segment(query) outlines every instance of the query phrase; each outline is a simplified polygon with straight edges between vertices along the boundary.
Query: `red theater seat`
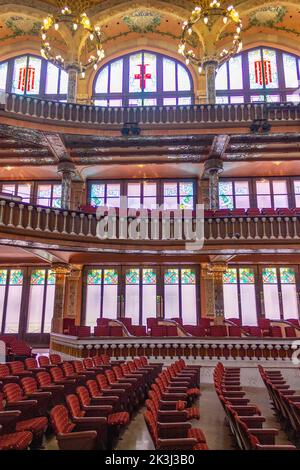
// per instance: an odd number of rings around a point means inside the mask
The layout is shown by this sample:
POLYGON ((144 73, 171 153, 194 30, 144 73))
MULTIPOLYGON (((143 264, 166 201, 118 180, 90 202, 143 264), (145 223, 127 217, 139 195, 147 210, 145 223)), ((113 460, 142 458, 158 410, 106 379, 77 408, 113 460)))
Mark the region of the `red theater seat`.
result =
POLYGON ((132 325, 131 328, 130 333, 135 336, 147 336, 147 331, 145 326, 132 325))
POLYGON ((97 321, 97 326, 109 326, 109 322, 110 320, 106 318, 98 318, 97 321))
POLYGON ((281 338, 283 335, 282 336, 282 331, 280 326, 270 326, 269 331, 270 336, 273 337, 281 338))
POLYGON ((129 328, 131 327, 132 323, 132 319, 130 318, 118 318, 118 320, 124 324, 126 328, 130 329, 129 328))
POLYGON ((108 326, 98 326, 94 327, 94 336, 110 336, 110 327, 108 326))
POLYGON ((166 329, 167 336, 171 337, 178 336, 178 331, 176 326, 167 326, 166 329))
POLYGON ((123 337, 123 328, 119 326, 113 326, 111 327, 110 328, 110 336, 115 337, 123 337))
POLYGON ((242 335, 241 328, 237 326, 229 326, 228 329, 228 336, 231 337, 241 337, 242 335))
POLYGON ((151 318, 147 318, 147 329, 149 330, 153 327, 157 326, 158 321, 159 319, 155 317, 149 317, 151 318))
POLYGON ((51 422, 56 435, 57 442, 60 450, 93 450, 103 448, 101 443, 98 439, 98 434, 96 430, 87 431, 84 425, 76 424, 69 419, 68 412, 65 406, 61 405, 57 405, 52 409, 50 414, 51 418, 51 422))
POLYGON ((151 329, 151 336, 156 337, 166 337, 167 335, 167 330, 165 326, 152 326, 151 329))
POLYGON ((50 354, 49 357, 51 365, 61 365, 63 362, 61 356, 58 354, 50 354))
POLYGON ((285 335, 287 338, 291 337, 289 338, 296 338, 297 336, 295 328, 291 327, 285 327, 285 335))
POLYGON ((32 432, 17 432, 6 434, 4 432, 2 426, 0 426, 0 451, 10 451, 27 450, 30 445, 32 441, 33 437, 32 432))
POLYGON ((261 213, 260 209, 256 208, 250 208, 246 210, 246 212, 247 216, 252 217, 257 217, 261 215, 261 213))
POLYGON ((3 385, 7 383, 18 383, 20 379, 21 378, 17 375, 12 375, 12 374, 7 364, 0 364, 0 383, 4 384, 3 385))
POLYGON ((30 371, 25 369, 24 363, 21 361, 12 361, 14 362, 10 362, 9 365, 12 375, 15 375, 21 377, 26 377, 34 375, 32 374, 34 373, 30 371))
POLYGON ((225 325, 213 325, 215 326, 211 326, 209 331, 211 337, 226 337, 227 335, 227 329, 225 325))

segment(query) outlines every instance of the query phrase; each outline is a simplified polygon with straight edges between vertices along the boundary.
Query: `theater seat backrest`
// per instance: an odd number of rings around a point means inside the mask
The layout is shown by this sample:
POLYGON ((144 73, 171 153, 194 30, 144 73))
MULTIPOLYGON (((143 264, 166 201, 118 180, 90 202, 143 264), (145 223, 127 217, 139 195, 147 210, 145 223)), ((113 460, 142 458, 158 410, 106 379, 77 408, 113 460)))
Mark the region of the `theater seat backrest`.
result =
POLYGON ((24 398, 21 387, 18 384, 14 383, 9 383, 4 386, 3 389, 6 399, 9 402, 7 403, 12 403, 14 402, 23 400, 24 398))
POLYGON ((74 368, 72 364, 68 362, 64 362, 62 365, 62 368, 66 377, 69 377, 75 373, 74 368))
POLYGON ((68 412, 65 406, 61 405, 57 405, 51 410, 50 415, 51 419, 51 423, 53 427, 56 434, 65 434, 71 432, 72 430, 75 426, 69 419, 68 412))
POLYGON ((286 337, 290 337, 294 338, 297 337, 295 328, 291 327, 285 327, 285 335, 286 337))
POLYGON ((105 374, 109 383, 113 384, 117 383, 117 380, 116 380, 114 372, 112 370, 109 370, 105 371, 105 374))
POLYGON ((108 382, 106 376, 103 374, 97 374, 96 379, 98 384, 100 388, 100 390, 104 390, 109 388, 108 382))
POLYGON ((89 393, 87 388, 83 386, 80 386, 76 388, 76 392, 80 402, 82 406, 89 406, 91 403, 91 401, 89 393))
POLYGON ((6 364, 0 364, 0 379, 3 378, 4 378, 11 375, 9 368, 6 364))
POLYGON ((55 381, 63 380, 64 378, 64 376, 62 370, 58 367, 54 367, 50 369, 50 372, 53 379, 55 381))
POLYGON ((39 366, 41 367, 45 367, 50 365, 50 361, 48 357, 46 356, 39 356, 38 358, 39 366))
POLYGON ((92 369, 94 367, 93 360, 90 358, 84 358, 83 361, 84 367, 87 369, 92 369))
POLYGON ((47 372, 40 372, 36 374, 37 379, 38 383, 39 383, 40 387, 45 387, 51 385, 52 382, 50 374, 47 372))
POLYGON ((167 336, 171 337, 174 336, 178 336, 178 331, 176 326, 168 326, 166 327, 167 335, 167 336))
POLYGON ((102 364, 106 365, 110 365, 110 356, 107 354, 101 354, 100 359, 101 357, 102 364))
POLYGON ((100 391, 96 380, 88 380, 86 383, 87 386, 90 394, 92 398, 95 398, 100 397, 103 395, 100 391))
POLYGON ((144 418, 149 432, 151 436, 153 442, 156 447, 157 439, 157 428, 156 421, 152 414, 148 409, 144 414, 144 418))
POLYGON ((27 369, 33 369, 38 368, 38 364, 36 359, 34 358, 26 358, 25 361, 25 365, 27 369))
POLYGON ((78 397, 74 394, 70 394, 72 395, 67 395, 66 400, 67 405, 72 418, 77 418, 82 417, 84 416, 84 412, 81 410, 79 401, 78 397))
POLYGON ((62 360, 60 355, 58 354, 50 354, 49 356, 51 364, 54 365, 58 365, 62 363, 62 360))
POLYGON ((76 373, 80 372, 84 372, 85 371, 83 362, 79 360, 75 360, 74 362, 73 360, 73 366, 75 370, 76 373))
POLYGON ((213 337, 226 337, 227 335, 227 330, 225 325, 215 325, 210 327, 210 336, 213 337))
POLYGON ((18 373, 20 373, 24 372, 25 368, 23 362, 21 361, 13 361, 9 363, 10 369, 13 375, 18 375, 18 373))
POLYGON ((94 366, 99 367, 100 367, 104 364, 103 363, 101 356, 94 356, 93 359, 94 366))
POLYGON ((110 335, 110 327, 108 326, 98 326, 94 327, 94 336, 103 336, 105 337, 110 335))
POLYGON ((38 388, 36 380, 32 377, 21 378, 21 383, 24 391, 26 395, 29 395, 38 391, 38 388))
POLYGON ((166 337, 167 335, 167 331, 165 326, 152 326, 151 331, 151 336, 156 337, 166 337))
POLYGON ((111 327, 110 328, 110 336, 117 337, 123 337, 123 328, 119 326, 113 326, 111 327))

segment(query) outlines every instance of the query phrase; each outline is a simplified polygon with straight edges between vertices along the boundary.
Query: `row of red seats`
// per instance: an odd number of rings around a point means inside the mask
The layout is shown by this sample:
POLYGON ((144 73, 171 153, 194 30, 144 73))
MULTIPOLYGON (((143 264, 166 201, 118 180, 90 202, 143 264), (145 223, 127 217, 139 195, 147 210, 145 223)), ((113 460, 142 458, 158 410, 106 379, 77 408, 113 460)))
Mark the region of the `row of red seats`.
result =
POLYGON ((57 353, 49 357, 39 356, 39 367, 35 358, 26 359, 26 364, 21 361, 1 365, 2 371, 1 389, 5 398, 1 395, 1 407, 14 413, 3 411, 0 415, 0 450, 14 449, 18 450, 41 445, 44 434, 48 427, 48 417, 50 413, 52 426, 57 433, 59 447, 65 449, 69 448, 76 449, 89 445, 91 436, 95 448, 107 448, 119 434, 120 430, 129 422, 129 414, 143 402, 151 383, 161 370, 161 364, 149 365, 146 358, 138 358, 125 364, 109 363, 109 357, 87 358, 83 361, 63 361, 57 353), (91 428, 89 436, 69 435, 76 428, 81 431, 91 428), (11 374, 16 372, 20 375, 8 375, 7 370, 11 374), (93 402, 97 402, 96 408, 93 402))
POLYGON ((268 391, 271 402, 282 429, 286 432, 290 440, 292 440, 299 448, 300 444, 300 394, 298 393, 289 386, 284 379, 280 371, 272 370, 266 370, 260 365, 259 369, 261 376, 268 391))
POLYGON ((267 429, 262 427, 265 420, 257 406, 249 403, 249 399, 245 398, 245 393, 240 384, 240 370, 237 368, 225 368, 222 363, 218 363, 214 371, 214 381, 215 389, 224 410, 229 427, 238 448, 242 450, 295 450, 296 448, 291 445, 275 445, 275 437, 278 433, 278 429, 267 429))
POLYGON ((30 346, 25 342, 21 340, 18 339, 16 335, 3 335, 1 336, 0 337, 0 341, 4 341, 6 348, 6 356, 7 360, 15 359, 20 358, 31 357, 32 355, 32 350, 30 346))
POLYGON ((188 421, 200 418, 199 406, 187 406, 200 396, 199 381, 199 375, 200 369, 196 367, 186 367, 184 360, 179 360, 167 368, 157 377, 148 394, 148 399, 146 402, 147 411, 143 415, 154 445, 157 450, 208 450, 205 436, 201 429, 193 427, 188 421))

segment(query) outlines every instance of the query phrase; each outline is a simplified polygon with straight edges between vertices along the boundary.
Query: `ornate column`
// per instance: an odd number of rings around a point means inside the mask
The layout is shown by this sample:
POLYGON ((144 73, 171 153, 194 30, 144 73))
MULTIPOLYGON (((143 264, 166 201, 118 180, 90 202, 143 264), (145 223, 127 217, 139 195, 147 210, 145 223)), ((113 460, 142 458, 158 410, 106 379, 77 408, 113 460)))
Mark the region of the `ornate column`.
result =
POLYGON ((204 170, 204 175, 208 176, 209 182, 209 208, 213 210, 217 210, 219 206, 218 187, 219 179, 219 175, 223 170, 223 163, 221 159, 217 158, 210 158, 205 161, 204 170))
POLYGON ((82 291, 82 265, 72 265, 70 273, 66 280, 65 299, 64 306, 65 304, 65 309, 64 318, 70 318, 75 319, 75 324, 80 324, 81 318, 82 291))
POLYGON ((75 170, 75 166, 72 162, 68 161, 63 161, 58 164, 58 167, 57 171, 60 176, 61 174, 62 182, 62 208, 65 209, 69 210, 71 207, 71 187, 72 179, 76 172, 75 170))
POLYGON ((204 61, 203 66, 206 77, 206 94, 207 104, 215 104, 216 102, 216 92, 215 81, 218 64, 218 62, 213 60, 209 60, 205 62, 204 61))
POLYGON ((58 333, 63 333, 63 319, 64 315, 65 295, 66 281, 66 277, 70 274, 71 270, 70 266, 66 263, 53 263, 51 267, 52 270, 55 274, 55 291, 54 306, 52 323, 51 332, 58 333))
POLYGON ((79 67, 75 64, 70 64, 66 66, 66 70, 68 74, 68 85, 67 102, 70 103, 75 103, 77 99, 78 78, 79 70, 80 72, 79 67))
POLYGON ((208 263, 202 266, 202 276, 205 280, 205 284, 206 306, 206 311, 207 317, 214 317, 215 324, 224 324, 224 309, 223 286, 223 275, 227 268, 226 263, 208 263))

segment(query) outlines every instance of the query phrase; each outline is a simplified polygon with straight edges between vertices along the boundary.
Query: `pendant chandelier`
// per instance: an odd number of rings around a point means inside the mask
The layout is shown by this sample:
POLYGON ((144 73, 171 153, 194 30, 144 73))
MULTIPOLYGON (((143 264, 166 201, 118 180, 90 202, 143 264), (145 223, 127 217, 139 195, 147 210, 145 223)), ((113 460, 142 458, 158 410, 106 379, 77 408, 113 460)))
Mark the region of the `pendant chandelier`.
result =
POLYGON ((211 61, 214 62, 219 66, 228 60, 242 49, 242 42, 241 38, 242 24, 239 14, 235 8, 226 1, 220 0, 214 0, 210 1, 204 0, 199 2, 192 12, 190 18, 183 23, 182 30, 178 52, 185 57, 186 64, 191 64, 196 65, 201 73, 204 64, 211 61), (203 26, 206 30, 203 35, 203 49, 202 53, 197 53, 189 46, 194 29, 196 25, 199 27, 203 26), (212 53, 207 52, 208 45, 214 44, 214 47, 220 39, 220 35, 225 27, 229 29, 225 36, 231 40, 231 46, 220 51, 216 50, 212 53))
POLYGON ((71 32, 73 39, 79 35, 83 38, 86 37, 86 49, 91 52, 85 60, 78 59, 74 65, 77 65, 80 72, 84 75, 86 69, 93 66, 96 71, 100 61, 104 58, 104 52, 102 44, 102 34, 99 26, 94 26, 87 15, 85 11, 89 6, 90 1, 83 1, 69 0, 63 3, 59 0, 57 1, 58 9, 56 14, 49 14, 43 21, 41 29, 41 55, 52 63, 65 69, 69 66, 67 59, 60 54, 56 55, 53 51, 54 47, 51 43, 51 32, 55 32, 66 27, 71 32))

